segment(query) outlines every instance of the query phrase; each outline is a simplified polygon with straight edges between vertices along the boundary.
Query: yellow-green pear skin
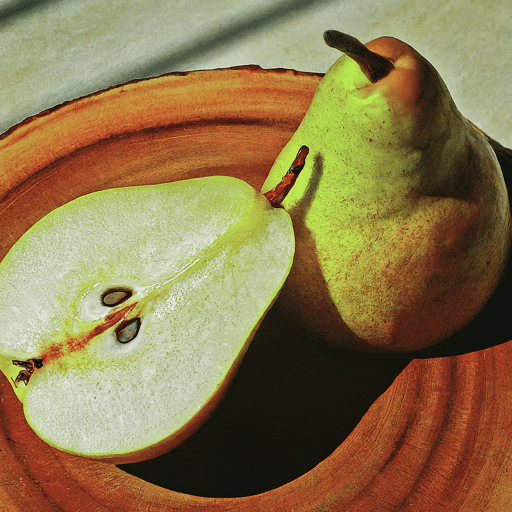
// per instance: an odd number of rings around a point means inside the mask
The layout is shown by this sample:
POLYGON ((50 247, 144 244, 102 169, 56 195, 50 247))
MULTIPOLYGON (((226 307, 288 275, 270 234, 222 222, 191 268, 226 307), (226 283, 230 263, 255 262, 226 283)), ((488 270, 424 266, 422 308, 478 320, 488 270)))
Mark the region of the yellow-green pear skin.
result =
POLYGON ((82 196, 51 212, 29 229, 15 244, 0 264, 0 366, 23 403, 26 419, 35 432, 50 445, 67 452, 116 463, 143 460, 173 449, 202 425, 224 395, 258 326, 280 291, 293 262, 294 238, 292 223, 284 209, 274 208, 260 192, 241 180, 221 175, 157 185, 110 189, 82 196))
POLYGON ((273 184, 301 145, 308 145, 310 152, 305 167, 283 205, 292 218, 296 235, 296 256, 292 270, 277 304, 300 329, 326 343, 354 350, 384 352, 409 352, 436 344, 466 326, 481 310, 497 286, 509 253, 511 226, 510 211, 505 183, 495 155, 485 138, 458 111, 446 86, 432 65, 410 46, 392 37, 383 37, 366 44, 367 49, 392 63, 394 69, 372 83, 358 63, 346 54, 339 58, 322 79, 308 111, 296 132, 277 158, 262 189, 263 193, 273 184))

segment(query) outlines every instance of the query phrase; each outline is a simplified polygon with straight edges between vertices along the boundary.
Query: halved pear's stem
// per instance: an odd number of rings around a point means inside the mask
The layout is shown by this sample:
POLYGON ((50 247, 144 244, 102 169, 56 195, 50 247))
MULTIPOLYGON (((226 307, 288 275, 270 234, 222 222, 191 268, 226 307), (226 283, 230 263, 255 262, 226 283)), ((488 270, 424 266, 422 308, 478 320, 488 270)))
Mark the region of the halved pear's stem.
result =
POLYGON ((296 157, 292 163, 289 169, 279 184, 272 189, 266 192, 264 195, 273 207, 279 207, 293 186, 298 176, 304 167, 306 158, 309 152, 309 148, 303 144, 299 150, 296 157))
POLYGON ((374 83, 388 75, 394 68, 394 64, 387 59, 371 51, 361 42, 352 36, 335 30, 327 30, 323 35, 325 43, 329 46, 347 54, 351 58, 358 63, 362 71, 369 80, 374 83))

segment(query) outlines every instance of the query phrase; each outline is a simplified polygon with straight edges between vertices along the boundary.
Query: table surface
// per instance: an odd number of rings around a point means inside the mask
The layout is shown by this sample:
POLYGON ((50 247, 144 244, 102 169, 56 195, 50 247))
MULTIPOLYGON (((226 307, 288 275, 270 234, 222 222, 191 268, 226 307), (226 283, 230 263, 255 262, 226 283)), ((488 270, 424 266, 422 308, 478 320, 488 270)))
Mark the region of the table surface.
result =
POLYGON ((338 56, 337 52, 325 46, 321 33, 327 29, 337 29, 351 34, 365 42, 383 35, 390 35, 408 42, 434 64, 446 82, 461 112, 493 137, 508 146, 512 146, 512 55, 512 2, 508 0, 429 0, 254 0, 248 3, 237 0, 144 0, 37 0, 0 0, 0 134, 29 116, 66 101, 134 79, 156 76, 167 72, 221 68, 255 63, 265 68, 289 68, 304 71, 325 72, 338 56))

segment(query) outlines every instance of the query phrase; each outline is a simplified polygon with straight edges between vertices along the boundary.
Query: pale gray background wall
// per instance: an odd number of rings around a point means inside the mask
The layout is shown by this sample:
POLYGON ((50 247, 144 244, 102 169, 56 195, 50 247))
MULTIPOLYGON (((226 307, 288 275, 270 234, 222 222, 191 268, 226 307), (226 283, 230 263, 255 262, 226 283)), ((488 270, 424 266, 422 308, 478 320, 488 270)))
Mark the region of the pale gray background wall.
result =
POLYGON ((0 133, 29 116, 60 103, 132 79, 158 75, 169 71, 207 69, 257 63, 264 68, 281 67, 324 73, 337 57, 337 52, 324 46, 321 32, 333 28, 347 32, 366 42, 382 35, 392 35, 409 43, 433 63, 445 80, 463 114, 505 145, 512 146, 512 0, 347 0, 38 0, 0 0, 0 133))

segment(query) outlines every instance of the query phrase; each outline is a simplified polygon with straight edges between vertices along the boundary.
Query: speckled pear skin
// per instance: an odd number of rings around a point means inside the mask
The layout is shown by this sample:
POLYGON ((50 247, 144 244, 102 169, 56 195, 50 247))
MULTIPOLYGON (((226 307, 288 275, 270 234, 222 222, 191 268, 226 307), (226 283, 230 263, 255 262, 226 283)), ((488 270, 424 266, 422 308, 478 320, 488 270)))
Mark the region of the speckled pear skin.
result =
POLYGON ((499 164, 487 140, 458 110, 446 86, 432 65, 407 44, 390 37, 383 37, 367 43, 367 48, 393 63, 395 69, 372 84, 353 59, 346 55, 340 57, 321 81, 308 111, 296 132, 277 158, 262 189, 267 190, 302 144, 310 148, 308 161, 294 188, 282 204, 292 217, 297 238, 295 263, 277 304, 300 330, 325 343, 355 350, 385 352, 409 352, 436 344, 467 325, 481 310, 497 286, 509 253, 511 221, 507 192, 499 164))

